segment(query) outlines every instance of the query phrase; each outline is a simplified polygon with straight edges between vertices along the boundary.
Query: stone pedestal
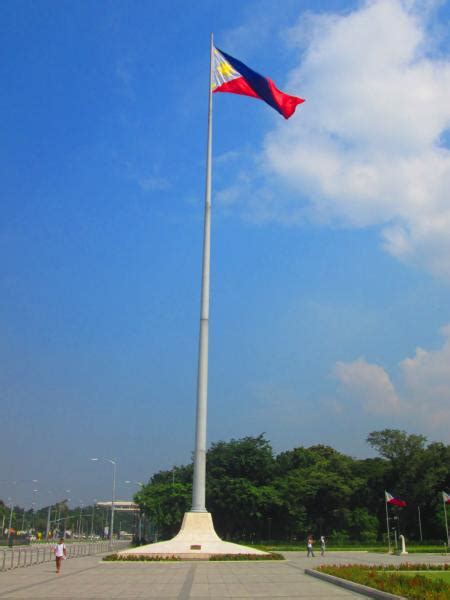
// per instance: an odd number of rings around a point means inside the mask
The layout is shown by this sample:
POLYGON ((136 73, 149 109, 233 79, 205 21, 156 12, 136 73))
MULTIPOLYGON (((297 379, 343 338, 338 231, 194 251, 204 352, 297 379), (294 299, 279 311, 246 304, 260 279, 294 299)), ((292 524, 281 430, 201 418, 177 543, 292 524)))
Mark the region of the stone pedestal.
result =
POLYGON ((222 541, 215 531, 210 513, 187 512, 184 516, 180 531, 175 537, 170 540, 128 549, 119 553, 121 555, 143 555, 167 557, 174 556, 184 559, 191 559, 207 560, 212 555, 236 554, 267 555, 268 553, 249 547, 222 541))

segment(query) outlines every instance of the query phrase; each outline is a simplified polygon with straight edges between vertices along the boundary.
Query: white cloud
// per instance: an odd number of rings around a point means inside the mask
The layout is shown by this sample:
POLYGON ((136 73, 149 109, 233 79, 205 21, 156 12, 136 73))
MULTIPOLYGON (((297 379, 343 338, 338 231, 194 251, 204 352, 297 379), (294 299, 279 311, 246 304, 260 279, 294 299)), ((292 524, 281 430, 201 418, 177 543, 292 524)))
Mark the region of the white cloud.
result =
POLYGON ((391 414, 399 412, 400 406, 400 400, 390 379, 389 376, 383 368, 377 365, 369 364, 366 360, 361 358, 353 362, 348 363, 342 362, 338 362, 335 367, 335 372, 338 378, 344 385, 355 397, 359 398, 368 412, 376 414, 391 414))
POLYGON ((302 15, 299 25, 289 31, 290 44, 301 48, 301 61, 282 88, 305 97, 306 101, 288 124, 281 122, 265 139, 261 160, 261 170, 267 174, 264 184, 255 181, 255 187, 266 187, 275 180, 278 187, 283 181, 290 191, 288 204, 283 205, 281 198, 275 211, 263 203, 254 207, 255 218, 259 219, 258 206, 264 211, 265 217, 283 221, 310 220, 353 227, 381 226, 384 249, 403 261, 414 262, 440 276, 450 278, 450 151, 442 142, 450 125, 450 60, 448 56, 433 57, 435 42, 429 31, 429 21, 434 3, 393 0, 379 0, 364 3, 358 10, 344 15, 302 15), (300 212, 293 209, 293 199, 301 208, 300 212))
POLYGON ((389 415, 397 419, 400 415, 404 421, 414 425, 417 430, 427 430, 434 433, 440 432, 446 440, 450 440, 450 325, 446 325, 441 332, 445 338, 443 346, 436 350, 416 349, 415 357, 403 359, 399 364, 398 383, 395 387, 388 373, 381 367, 361 359, 351 362, 338 362, 335 367, 335 373, 351 399, 361 404, 368 413, 389 415))

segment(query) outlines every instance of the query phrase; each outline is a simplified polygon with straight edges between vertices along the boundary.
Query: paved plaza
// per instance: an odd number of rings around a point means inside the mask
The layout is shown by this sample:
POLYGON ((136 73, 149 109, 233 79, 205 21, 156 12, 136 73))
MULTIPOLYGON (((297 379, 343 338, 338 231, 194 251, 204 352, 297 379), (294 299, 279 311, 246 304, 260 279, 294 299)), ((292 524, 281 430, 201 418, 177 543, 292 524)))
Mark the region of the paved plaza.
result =
POLYGON ((222 562, 126 563, 102 563, 99 555, 68 560, 63 564, 62 575, 55 575, 54 563, 47 563, 0 573, 0 598, 31 598, 100 599, 119 598, 123 600, 141 598, 184 600, 193 599, 247 599, 274 600, 280 598, 286 599, 339 600, 365 597, 306 575, 303 570, 326 563, 398 564, 402 562, 429 562, 437 564, 449 562, 450 557, 434 555, 413 555, 406 557, 390 557, 382 554, 354 553, 329 553, 323 558, 319 557, 307 559, 304 552, 285 552, 286 561, 261 562, 222 562))

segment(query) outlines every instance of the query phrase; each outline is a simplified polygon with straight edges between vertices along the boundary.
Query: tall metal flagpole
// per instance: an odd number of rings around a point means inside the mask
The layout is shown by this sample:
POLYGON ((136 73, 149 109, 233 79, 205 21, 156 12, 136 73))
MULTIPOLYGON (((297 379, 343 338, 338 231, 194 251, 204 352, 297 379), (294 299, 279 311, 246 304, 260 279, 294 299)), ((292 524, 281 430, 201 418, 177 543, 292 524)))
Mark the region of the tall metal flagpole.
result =
POLYGON ((212 163, 212 84, 213 62, 213 34, 211 34, 208 118, 207 145, 205 201, 202 280, 198 365, 197 392, 196 435, 194 458, 193 492, 191 512, 207 512, 205 504, 206 476, 206 438, 207 404, 208 364, 209 297, 210 283, 210 245, 211 211, 212 163))
POLYGON ((387 528, 388 544, 388 550, 389 554, 391 553, 390 534, 389 524, 388 507, 387 503, 386 490, 385 493, 385 497, 386 517, 387 528))

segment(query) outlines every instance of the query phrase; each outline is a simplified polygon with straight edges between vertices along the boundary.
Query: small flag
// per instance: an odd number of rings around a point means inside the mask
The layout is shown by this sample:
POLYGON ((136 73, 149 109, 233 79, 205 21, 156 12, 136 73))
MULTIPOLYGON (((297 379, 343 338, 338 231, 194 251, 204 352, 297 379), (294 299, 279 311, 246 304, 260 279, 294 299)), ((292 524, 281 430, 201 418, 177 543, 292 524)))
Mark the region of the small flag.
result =
POLYGON ((286 94, 278 89, 272 80, 257 73, 238 60, 218 49, 214 47, 213 52, 213 72, 212 89, 213 93, 218 92, 225 92, 255 97, 263 100, 287 119, 294 114, 297 105, 304 102, 304 99, 286 94))
POLYGON ((443 498, 443 500, 445 504, 450 504, 450 495, 444 491, 442 492, 443 498))
POLYGON ((406 507, 407 503, 404 501, 396 498, 386 491, 385 492, 385 498, 387 503, 401 507, 406 507))

